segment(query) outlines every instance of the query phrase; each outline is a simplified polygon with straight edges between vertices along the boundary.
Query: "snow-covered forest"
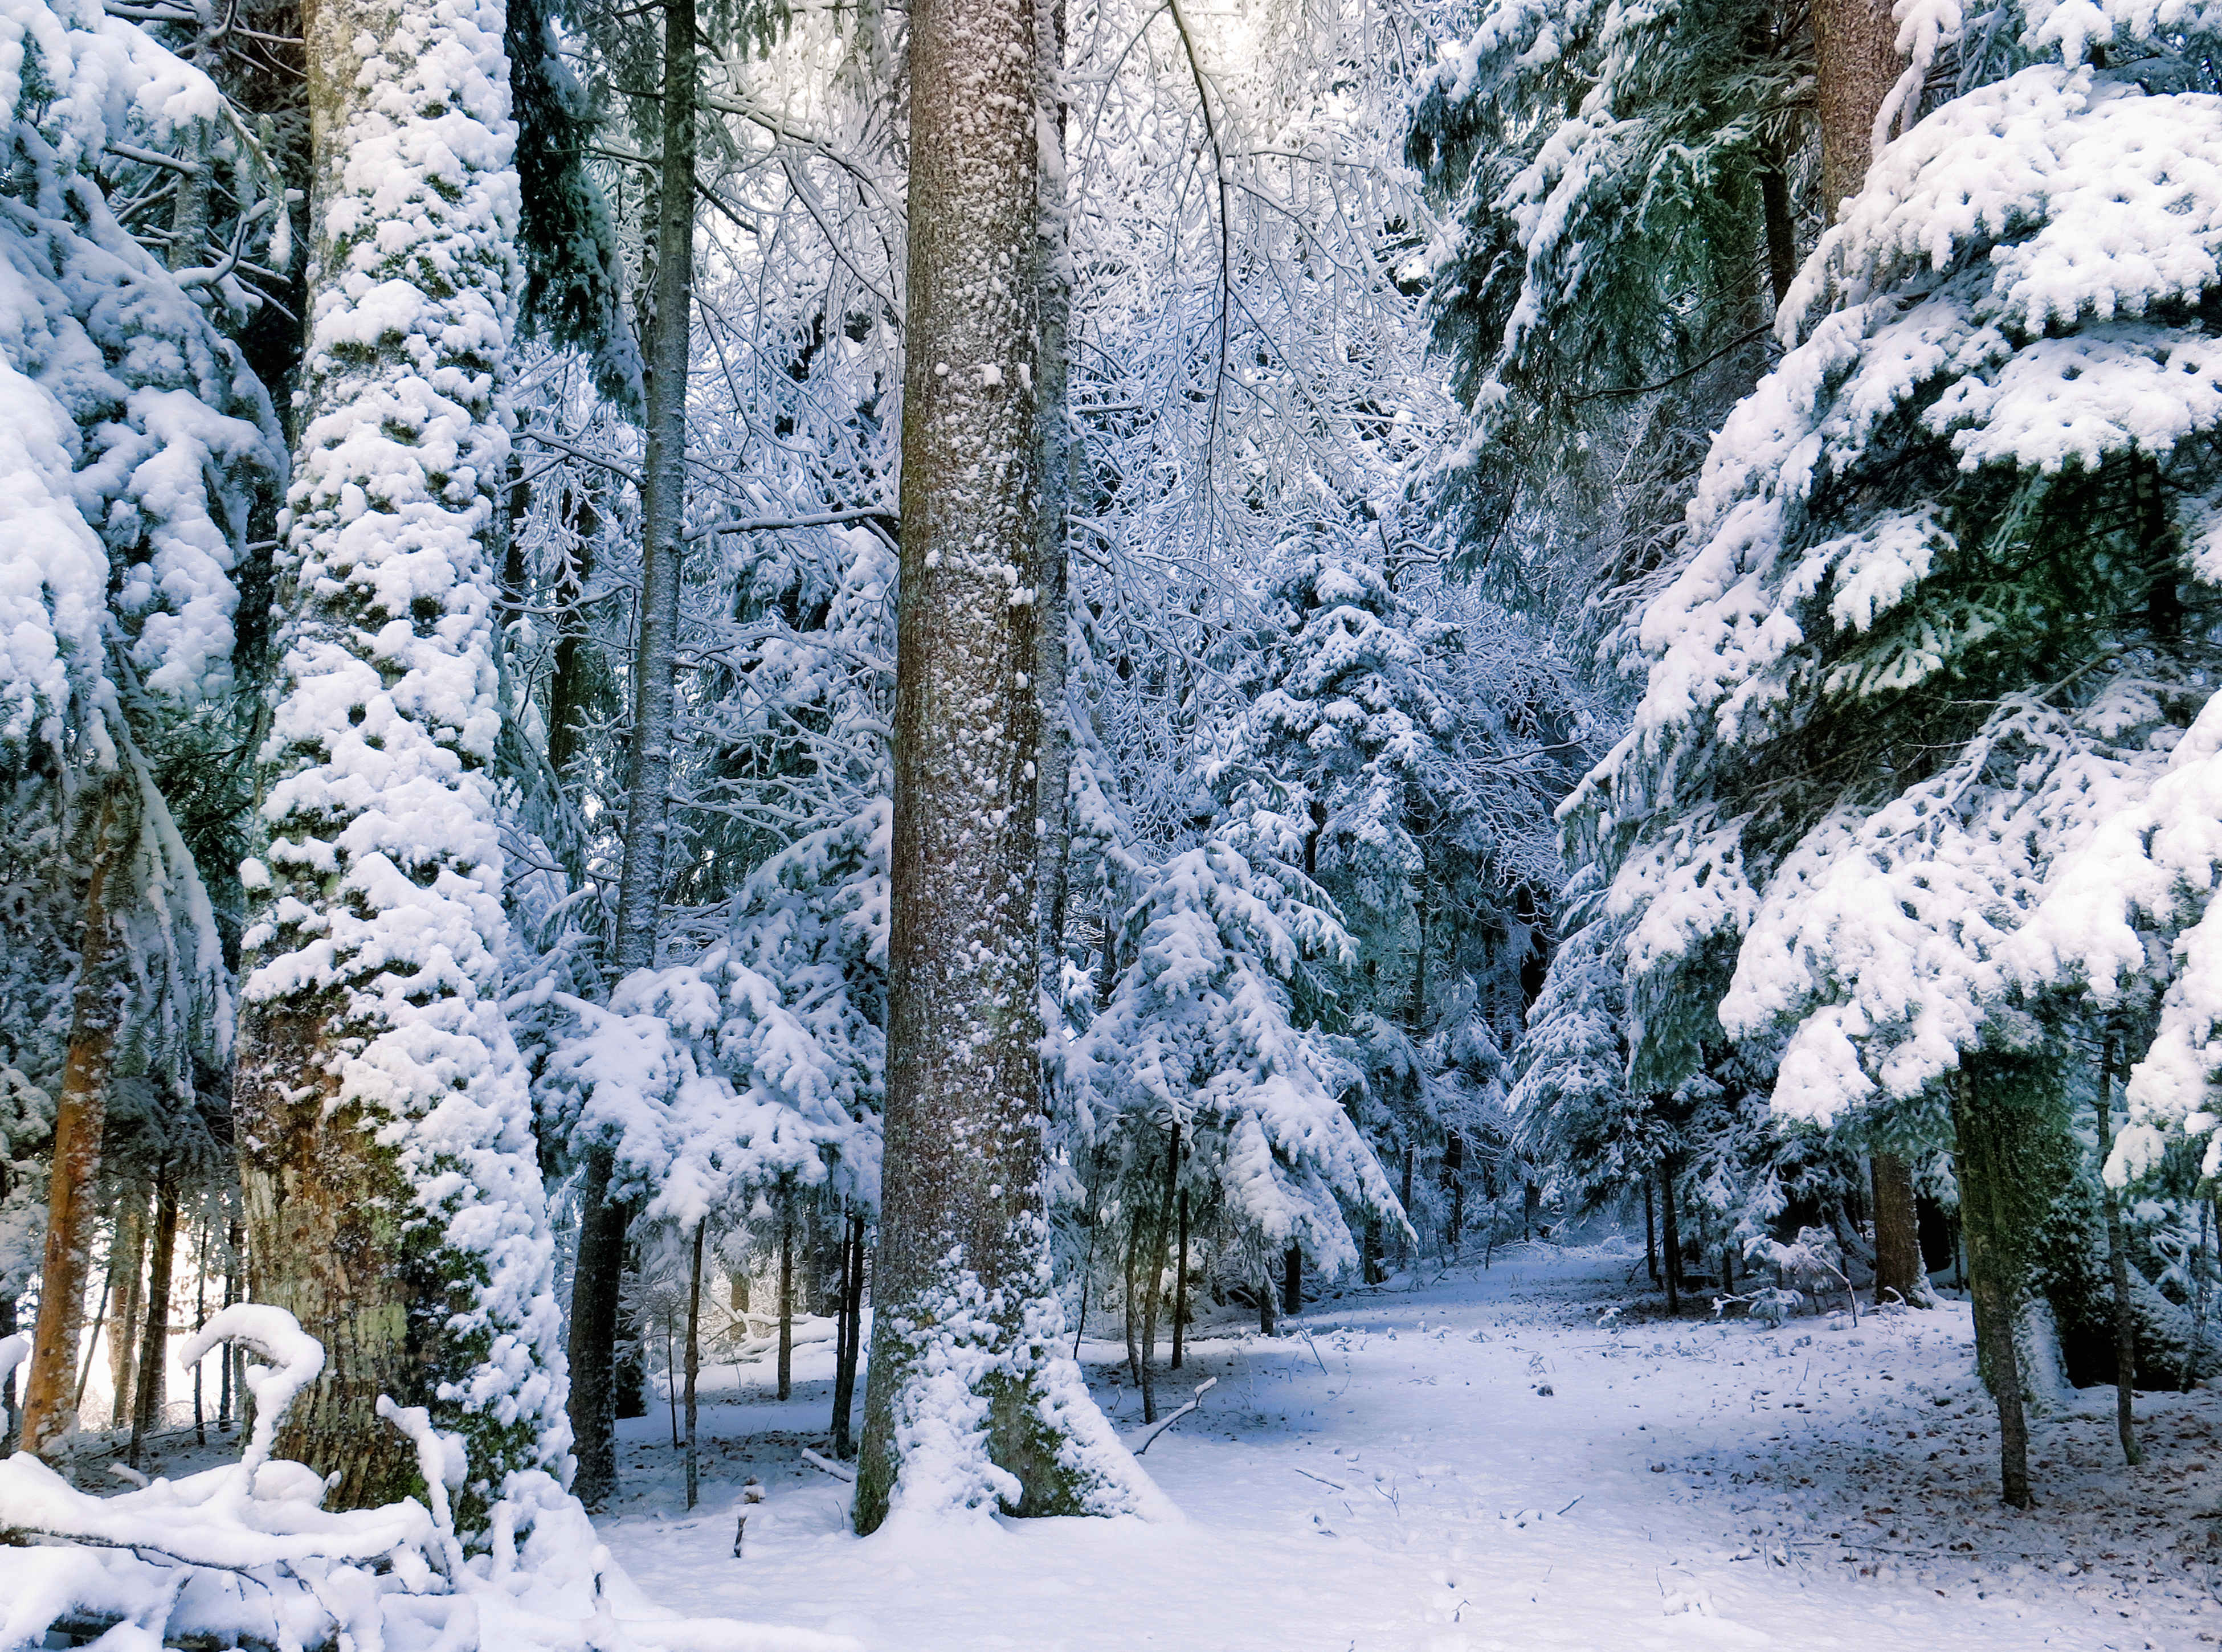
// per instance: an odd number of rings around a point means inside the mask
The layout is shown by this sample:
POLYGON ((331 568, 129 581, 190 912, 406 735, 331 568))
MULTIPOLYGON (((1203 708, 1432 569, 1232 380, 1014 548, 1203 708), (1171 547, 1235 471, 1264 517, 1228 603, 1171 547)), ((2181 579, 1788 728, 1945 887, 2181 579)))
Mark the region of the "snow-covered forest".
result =
POLYGON ((2194 1646, 2222 1609, 2222 8, 2183 0, 0 0, 0 1646, 289 1652, 1197 1646, 2194 1646))

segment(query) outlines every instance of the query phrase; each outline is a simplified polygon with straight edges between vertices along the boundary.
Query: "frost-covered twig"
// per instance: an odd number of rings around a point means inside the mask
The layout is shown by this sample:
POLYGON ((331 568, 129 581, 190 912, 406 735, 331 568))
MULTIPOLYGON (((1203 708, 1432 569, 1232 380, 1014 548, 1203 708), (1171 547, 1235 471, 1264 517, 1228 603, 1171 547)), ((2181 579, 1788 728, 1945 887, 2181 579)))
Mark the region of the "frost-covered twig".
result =
POLYGON ((1192 1400, 1146 1428, 1127 1436, 1127 1442, 1133 1454, 1137 1457, 1144 1454, 1158 1436, 1185 1416, 1199 1409, 1204 1394, 1216 1385, 1217 1378, 1208 1379, 1196 1388, 1192 1400))

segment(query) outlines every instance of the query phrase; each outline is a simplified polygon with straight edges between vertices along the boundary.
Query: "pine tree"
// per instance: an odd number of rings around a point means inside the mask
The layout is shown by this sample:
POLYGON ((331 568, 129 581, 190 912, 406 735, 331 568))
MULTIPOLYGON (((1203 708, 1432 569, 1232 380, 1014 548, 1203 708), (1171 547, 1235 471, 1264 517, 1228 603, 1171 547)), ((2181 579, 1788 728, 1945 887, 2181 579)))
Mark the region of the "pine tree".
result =
POLYGON ((1049 1285, 1041 1127, 1034 823, 1038 707, 1032 690, 1038 456, 1033 390, 1037 179, 1035 19, 1030 9, 974 0, 931 0, 911 16, 912 139, 902 469, 901 597, 896 698, 886 1161, 876 1316, 854 1522, 869 1533, 895 1511, 1005 1507, 1024 1514, 1132 1511, 1151 1494, 1057 1346, 1062 1319, 1049 1285))

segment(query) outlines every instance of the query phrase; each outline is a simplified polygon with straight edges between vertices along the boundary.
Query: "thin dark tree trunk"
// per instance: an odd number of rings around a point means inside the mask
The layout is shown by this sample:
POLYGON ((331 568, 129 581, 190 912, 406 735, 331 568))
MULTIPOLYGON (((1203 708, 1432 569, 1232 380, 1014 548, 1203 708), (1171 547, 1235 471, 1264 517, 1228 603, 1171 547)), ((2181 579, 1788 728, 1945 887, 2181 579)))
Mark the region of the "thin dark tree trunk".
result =
POLYGON ((687 1508, 692 1511, 699 1501, 698 1387, 700 1362, 700 1317, 705 1222, 698 1222, 692 1241, 688 1307, 685 1354, 685 1470, 687 1508))
POLYGON ((165 1165, 157 1179, 148 1283, 142 1310, 142 1329, 128 1462, 137 1468, 145 1436, 160 1425, 166 1401, 169 1305, 179 1213, 175 1171, 165 1165))
POLYGON ((614 961, 620 972, 647 967, 656 960, 668 858, 669 800, 678 737, 675 682, 685 495, 686 401, 691 342, 698 88, 695 0, 664 0, 661 147, 651 330, 645 362, 645 419, 642 497, 643 566, 633 681, 634 705, 618 908, 614 927, 614 961))
MULTIPOLYGON (((1035 275, 1039 305, 1035 424, 1040 482, 1033 559, 1035 658, 1033 675, 1040 735, 1036 786, 1036 813, 1039 821, 1039 896, 1042 980, 1053 995, 1061 989, 1071 839, 1069 788, 1071 744, 1067 722, 1069 575, 1067 518, 1083 451, 1069 429, 1069 331, 1071 301, 1067 223, 1067 183, 1061 164, 1039 170, 1035 275)), ((1052 153, 1061 157, 1068 111, 1063 91, 1064 0, 1035 0, 1035 80, 1045 117, 1053 121, 1059 140, 1052 153)))
POLYGON ((1177 1371, 1183 1367, 1184 1357, 1184 1326, 1188 1313, 1188 1265, 1189 1231, 1189 1192, 1184 1185, 1178 1193, 1178 1234, 1175 1275, 1170 1370, 1177 1371))
POLYGON ((1131 1378, 1139 1392, 1143 1385, 1143 1365, 1139 1338, 1140 1258, 1142 1250, 1143 1214, 1139 1205, 1131 1216, 1125 1264, 1123 1303, 1126 1336, 1131 1378))
POLYGON ((2109 1036, 2102 1046, 2100 1083, 2095 1100, 2101 1192, 2108 1244, 2115 1352, 2116 1415, 2118 1438, 2126 1464, 2135 1467, 2144 1460, 2134 1429, 2133 1400, 2135 1387, 2137 1341, 2135 1316, 2129 1279, 2125 1236, 2118 1191, 2103 1173, 2112 1150, 2111 1100, 2115 1050, 2114 1040, 2109 1036))
POLYGON ((1284 1258, 1284 1273, 1282 1305, 1284 1316, 1294 1317, 1301 1314, 1302 1307, 1303 1258, 1301 1244, 1292 1242, 1287 1248, 1284 1258))
POLYGON ((96 1220, 91 1199, 100 1164, 108 1082, 129 996, 128 962, 120 919, 130 895, 125 885, 139 831, 138 793, 129 769, 103 781, 97 804, 95 850, 86 897, 70 1042, 57 1101, 39 1311, 35 1324, 20 1430, 22 1449, 42 1453, 75 1423, 78 1402, 78 1349, 96 1220))
MULTIPOLYGON (((204 1213, 198 1253, 195 1288, 194 1329, 197 1333, 206 1324, 205 1299, 210 1249, 213 1228, 212 1218, 204 1213)), ((205 1420, 204 1401, 203 1362, 196 1360, 192 1373, 193 1423, 197 1445, 206 1445, 205 1420)))
POLYGON ((1876 1152, 1871 1161, 1876 1252, 1874 1299, 1879 1307, 1892 1291, 1906 1304, 1918 1306, 1926 1304, 1930 1299, 1918 1241, 1918 1213, 1911 1165, 1899 1155, 1876 1152))
POLYGON ((599 526, 599 515, 590 498, 578 494, 571 526, 578 540, 556 581, 551 598, 562 629, 554 649, 548 683, 548 761, 559 780, 564 779, 580 746, 587 701, 587 674, 594 645, 586 617, 577 606, 593 573, 593 536, 599 526))
POLYGON ((1465 1146, 1462 1134, 1454 1129, 1447 1134, 1443 1160, 1443 1180, 1450 1197, 1451 1205, 1445 1240, 1446 1266, 1460 1253, 1463 1234, 1465 1146))
POLYGON ((573 1491, 589 1510, 600 1510, 617 1493, 618 1471, 614 1432, 617 1409, 615 1358, 625 1250, 625 1211, 607 1196, 614 1165, 612 1149, 598 1146, 587 1153, 581 1184, 579 1237, 574 1272, 568 1350, 570 1385, 568 1404, 577 1462, 573 1491))
POLYGON ((1794 219, 1791 205, 1788 180, 1778 160, 1771 158, 1759 173, 1770 291, 1777 309, 1787 298, 1798 266, 1794 219))
POLYGON ((1670 1316, 1679 1316, 1682 1281, 1677 1209, 1674 1192, 1674 1170, 1671 1161, 1661 1161, 1660 1171, 1662 1262, 1670 1316))
POLYGON ((844 1260, 840 1344, 837 1358, 832 1426, 836 1457, 845 1460, 853 1454, 852 1421, 853 1398, 860 1352, 864 1275, 865 1225, 863 1215, 850 1215, 844 1245, 844 1260))
POLYGON ((1263 1282, 1259 1293, 1260 1335, 1270 1336, 1276 1334, 1275 1306, 1278 1287, 1272 1278, 1272 1272, 1269 1261, 1264 1270, 1263 1282))
POLYGON ((2007 1226, 1998 1206, 2016 1191, 2000 1185, 2000 1131, 2006 1127, 1973 1096, 1969 1076, 1963 1071, 1954 1077, 1954 1118, 1966 1254, 1980 1372, 1994 1398, 1999 1420, 2001 1491, 2005 1503, 2024 1510, 2034 1504, 2029 1475, 2027 1425, 2013 1329, 2018 1297, 2018 1259, 2007 1241, 2007 1226))
POLYGON ((791 1190, 782 1191, 779 1273, 779 1312, 776 1372, 778 1398, 783 1401, 792 1397, 793 1323, 794 1290, 793 1196, 791 1190))
POLYGON ((1648 1276, 1655 1287, 1661 1283, 1661 1278, 1655 1229, 1654 1203, 1654 1189, 1650 1178, 1646 1178, 1644 1184, 1644 1211, 1646 1224, 1646 1259, 1648 1276))
POLYGON ((1400 1201, 1406 1217, 1407 1228, 1400 1231, 1397 1238, 1399 1269, 1403 1270, 1413 1268, 1417 1260, 1414 1247, 1412 1221, 1413 1189, 1416 1157, 1416 1146, 1408 1142, 1403 1154, 1400 1201))
MULTIPOLYGON (((0 1453, 12 1452, 16 1443, 20 1411, 16 1371, 11 1370, 4 1379, 0 1379, 0 1453)), ((18 1333, 17 1298, 9 1297, 0 1299, 0 1341, 18 1333)))
MULTIPOLYGON (((227 1222, 226 1238, 225 1276, 222 1305, 228 1307, 241 1300, 242 1259, 244 1242, 242 1226, 235 1216, 227 1222)), ((241 1391, 235 1385, 234 1351, 229 1347, 221 1352, 219 1375, 218 1431, 229 1433, 233 1427, 235 1397, 241 1391)))
POLYGON ((1140 1352, 1140 1372, 1145 1423, 1157 1420, 1154 1389, 1154 1359, 1158 1316, 1164 1297, 1164 1278, 1170 1258, 1175 1209, 1180 1145, 1179 1126, 1177 1121, 1166 1150, 1164 1180, 1148 1260, 1140 1352))

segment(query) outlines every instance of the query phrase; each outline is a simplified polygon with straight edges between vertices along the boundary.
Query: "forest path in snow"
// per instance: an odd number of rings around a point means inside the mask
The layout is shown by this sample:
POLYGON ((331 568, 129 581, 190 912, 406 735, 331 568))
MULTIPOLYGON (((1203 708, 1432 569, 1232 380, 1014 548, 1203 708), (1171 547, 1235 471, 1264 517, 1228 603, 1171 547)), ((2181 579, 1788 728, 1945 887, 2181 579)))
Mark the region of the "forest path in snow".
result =
MULTIPOLYGON (((1568 1253, 1536 1247, 1416 1290, 1350 1294, 1315 1305, 1281 1337, 1204 1326, 1161 1399, 1217 1378, 1199 1411, 1157 1441, 1143 1461, 1188 1517, 1181 1526, 1062 1520, 846 1534, 844 1488, 799 1460, 804 1445, 825 1449, 831 1348, 798 1349, 794 1399, 771 1401, 769 1365, 707 1371, 706 1439, 704 1503, 683 1516, 665 1414, 623 1423, 625 1500, 601 1526, 612 1552, 652 1599, 672 1608, 845 1631, 876 1652, 1007 1648, 1055 1652, 1164 1646, 1247 1652, 1528 1652, 1528 1649, 2061 1648, 2194 1652, 2222 1636, 2213 1518, 2222 1478, 2217 1396, 2147 1396, 2138 1408, 2150 1460, 2127 1471, 2113 1452, 2110 1390, 2091 1390, 2034 1427, 2040 1509, 2022 1516, 1998 1505, 1988 1403, 1974 1379, 1966 1308, 1762 1327, 1656 1321, 1597 1329, 1604 1308, 1635 1302, 1640 1256, 1611 1246, 1568 1253), (753 1473, 769 1492, 749 1513, 744 1557, 731 1556, 742 1480, 753 1473)), ((1139 1422, 1117 1343, 1089 1341, 1082 1353, 1100 1398, 1122 1429, 1139 1422)))

